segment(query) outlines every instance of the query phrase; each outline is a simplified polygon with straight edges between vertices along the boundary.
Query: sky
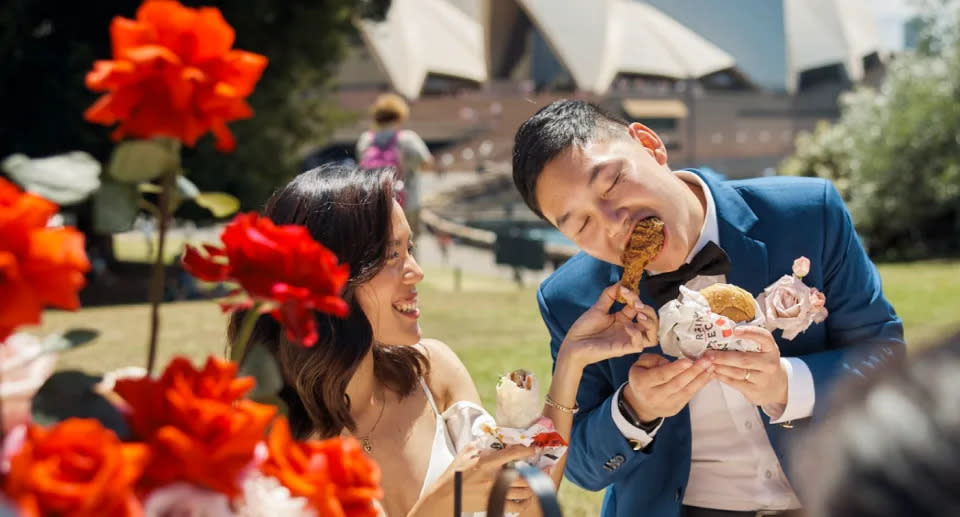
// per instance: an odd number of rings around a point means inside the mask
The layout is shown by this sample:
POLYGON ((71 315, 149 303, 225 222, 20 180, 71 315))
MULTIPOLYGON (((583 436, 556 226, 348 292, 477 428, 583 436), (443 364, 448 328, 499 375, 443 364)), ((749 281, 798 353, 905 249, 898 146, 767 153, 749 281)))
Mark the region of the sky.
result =
POLYGON ((912 15, 915 10, 910 0, 867 0, 863 3, 872 11, 876 20, 881 41, 888 50, 903 50, 903 25, 912 15))

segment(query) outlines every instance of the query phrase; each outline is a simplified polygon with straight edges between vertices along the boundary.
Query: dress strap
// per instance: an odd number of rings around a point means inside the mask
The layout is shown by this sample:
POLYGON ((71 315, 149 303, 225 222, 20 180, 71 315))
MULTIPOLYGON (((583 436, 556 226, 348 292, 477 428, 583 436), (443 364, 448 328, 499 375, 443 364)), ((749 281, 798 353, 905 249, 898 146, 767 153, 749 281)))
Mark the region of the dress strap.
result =
POLYGON ((441 414, 429 388, 424 378, 425 377, 420 377, 419 380, 428 400, 436 415, 439 417, 441 414))

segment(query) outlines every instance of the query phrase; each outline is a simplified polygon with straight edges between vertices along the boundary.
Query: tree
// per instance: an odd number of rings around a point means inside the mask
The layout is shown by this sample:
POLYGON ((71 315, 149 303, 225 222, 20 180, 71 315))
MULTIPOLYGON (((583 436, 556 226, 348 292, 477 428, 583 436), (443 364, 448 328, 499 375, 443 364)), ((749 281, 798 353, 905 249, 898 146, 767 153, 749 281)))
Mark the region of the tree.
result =
MULTIPOLYGON (((184 154, 184 164, 194 182, 202 189, 229 191, 239 197, 246 208, 258 207, 275 187, 298 173, 303 152, 320 144, 338 119, 343 117, 327 99, 335 66, 339 61, 354 30, 354 17, 383 18, 390 0, 248 0, 186 0, 183 4, 217 6, 237 32, 235 46, 266 55, 271 62, 250 101, 256 113, 255 118, 231 124, 239 144, 237 151, 226 156, 213 150, 209 136, 184 154)), ((110 57, 108 25, 114 16, 134 17, 140 0, 116 0, 92 2, 62 2, 51 0, 14 0, 0 5, 0 158, 18 151, 34 158, 74 150, 87 151, 105 163, 114 144, 108 138, 109 129, 86 123, 81 114, 98 96, 84 88, 84 76, 95 60, 110 57)))
POLYGON ((939 1, 929 5, 923 17, 925 29, 916 52, 897 57, 890 65, 880 89, 859 88, 841 99, 841 118, 833 125, 821 125, 813 135, 798 137, 796 154, 781 164, 781 174, 822 176, 833 181, 849 205, 856 226, 872 255, 889 258, 916 258, 960 251, 960 130, 960 13, 960 2, 939 1))

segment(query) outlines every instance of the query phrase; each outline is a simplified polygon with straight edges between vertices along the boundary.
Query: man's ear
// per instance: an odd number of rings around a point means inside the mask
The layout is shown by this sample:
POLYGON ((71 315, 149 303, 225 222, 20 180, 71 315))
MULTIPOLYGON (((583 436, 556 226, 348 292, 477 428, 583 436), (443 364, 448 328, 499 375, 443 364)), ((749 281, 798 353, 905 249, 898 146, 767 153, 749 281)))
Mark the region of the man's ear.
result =
POLYGON ((637 122, 633 122, 628 127, 631 137, 637 141, 650 152, 659 165, 667 165, 667 151, 661 139, 653 130, 641 123, 637 122))

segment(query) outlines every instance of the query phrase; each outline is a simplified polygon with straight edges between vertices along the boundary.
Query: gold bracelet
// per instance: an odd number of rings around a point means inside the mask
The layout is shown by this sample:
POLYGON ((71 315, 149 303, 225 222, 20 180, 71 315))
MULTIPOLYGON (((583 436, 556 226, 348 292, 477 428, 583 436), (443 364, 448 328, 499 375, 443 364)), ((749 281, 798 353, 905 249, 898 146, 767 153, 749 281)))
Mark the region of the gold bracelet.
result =
POLYGON ((572 408, 564 406, 558 403, 551 398, 548 393, 545 397, 545 404, 562 412, 570 414, 575 414, 579 411, 579 407, 576 403, 572 408))

